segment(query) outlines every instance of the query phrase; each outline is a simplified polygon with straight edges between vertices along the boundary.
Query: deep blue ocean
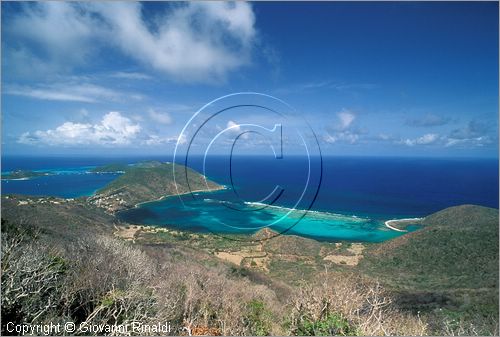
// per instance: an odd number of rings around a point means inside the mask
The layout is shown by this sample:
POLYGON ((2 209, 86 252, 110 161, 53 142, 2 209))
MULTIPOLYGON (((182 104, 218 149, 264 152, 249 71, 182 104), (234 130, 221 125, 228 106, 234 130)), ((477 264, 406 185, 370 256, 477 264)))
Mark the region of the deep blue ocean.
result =
MULTIPOLYGON (((498 208, 498 161, 494 159, 369 158, 345 157, 322 157, 322 176, 319 172, 320 158, 312 158, 310 165, 306 158, 287 156, 279 160, 270 157, 246 156, 234 157, 230 163, 227 158, 214 156, 205 162, 205 174, 211 179, 228 187, 226 190, 167 198, 161 201, 144 204, 137 208, 122 212, 117 216, 129 222, 166 226, 193 231, 227 233, 250 233, 267 226, 279 231, 323 240, 382 241, 403 234, 388 229, 382 223, 389 219, 422 217, 448 207, 463 204, 474 204, 498 208), (309 208, 314 199, 311 211, 306 214, 303 210, 309 208)), ((2 157, 2 173, 20 169, 27 170, 51 171, 54 175, 24 180, 2 180, 2 194, 52 195, 66 198, 92 195, 97 190, 116 178, 119 174, 98 174, 88 172, 92 167, 112 163, 133 163, 143 160, 173 161, 170 157, 83 158, 69 157, 36 158, 32 157, 2 157)), ((194 169, 203 172, 203 161, 201 157, 192 157, 187 164, 194 169)))

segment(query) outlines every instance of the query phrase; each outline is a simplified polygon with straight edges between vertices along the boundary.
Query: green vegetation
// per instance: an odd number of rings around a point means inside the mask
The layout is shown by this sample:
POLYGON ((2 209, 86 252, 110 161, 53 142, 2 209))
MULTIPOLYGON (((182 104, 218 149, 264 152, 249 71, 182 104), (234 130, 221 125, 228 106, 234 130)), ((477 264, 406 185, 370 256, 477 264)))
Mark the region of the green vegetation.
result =
MULTIPOLYGON (((50 322, 72 322, 79 327, 83 323, 95 325, 125 325, 135 321, 147 324, 168 321, 173 326, 172 334, 179 335, 188 331, 194 335, 200 333, 232 335, 280 335, 335 332, 346 335, 354 331, 364 334, 380 334, 382 327, 391 333, 398 332, 416 334, 421 330, 408 327, 409 323, 424 328, 411 318, 398 319, 396 307, 384 308, 377 303, 378 288, 361 288, 362 280, 345 282, 345 275, 319 275, 321 280, 329 280, 328 284, 311 281, 311 287, 276 287, 273 281, 242 268, 228 266, 212 256, 180 245, 141 245, 129 243, 105 234, 97 234, 99 230, 90 225, 86 236, 63 235, 60 240, 53 242, 48 234, 26 229, 24 224, 4 223, 5 229, 2 235, 2 334, 6 333, 6 322, 36 324, 50 322), (379 321, 364 327, 361 323, 375 318, 379 321), (395 319, 405 327, 401 328, 394 324, 395 319), (351 303, 344 300, 352 297, 351 303), (392 322, 390 327, 384 322, 392 322)), ((96 335, 113 335, 113 331, 90 331, 96 335)), ((89 334, 84 331, 76 331, 75 334, 89 334)))
POLYGON ((247 305, 246 310, 246 314, 244 318, 246 324, 251 334, 255 336, 266 336, 270 334, 272 329, 272 325, 271 323, 273 319, 272 312, 267 309, 265 303, 260 300, 255 299, 250 301, 247 305))
POLYGON ((151 168, 160 167, 168 163, 163 163, 159 161, 141 161, 133 164, 115 163, 108 164, 96 167, 90 171, 92 172, 101 173, 107 173, 116 172, 123 173, 131 169, 138 168, 151 168))
POLYGON ((310 336, 354 336, 359 334, 357 330, 351 326, 347 320, 338 314, 328 314, 323 318, 316 321, 309 319, 305 318, 297 328, 297 335, 310 336))
POLYGON ((381 244, 371 246, 370 252, 363 261, 364 268, 374 274, 381 275, 387 275, 386 279, 391 280, 394 286, 406 287, 423 290, 436 290, 466 288, 498 288, 498 210, 477 206, 467 205, 449 208, 423 219, 424 228, 420 230, 381 244))
MULTIPOLYGON (((498 210, 469 205, 449 208, 422 219, 422 229, 380 244, 327 243, 290 235, 273 237, 275 233, 267 229, 252 235, 213 235, 122 223, 111 213, 137 203, 177 193, 173 183, 172 164, 152 161, 132 165, 115 164, 96 168, 97 172, 126 172, 90 198, 64 199, 50 197, 2 196, 2 331, 5 335, 5 322, 23 323, 66 322, 97 324, 126 324, 133 321, 149 322, 168 321, 177 329, 172 333, 252 335, 418 335, 422 334, 473 335, 498 335, 498 210), (349 264, 338 256, 360 259, 358 264, 349 264)), ((187 179, 192 190, 206 189, 204 176, 188 169, 187 179)), ((179 166, 177 181, 180 193, 189 191, 183 167, 179 166)), ((221 186, 209 181, 209 188, 216 189, 221 186)))
POLYGON ((49 172, 34 171, 26 170, 17 170, 6 174, 2 174, 2 180, 23 179, 30 179, 38 177, 51 175, 51 173, 49 172))
POLYGON ((69 238, 85 236, 90 230, 99 234, 108 233, 112 231, 117 220, 111 215, 105 213, 103 209, 98 208, 88 203, 83 199, 71 200, 51 197, 2 196, 2 219, 7 219, 11 223, 19 223, 23 225, 36 225, 37 230, 43 233, 47 234, 47 240, 56 242, 60 240, 65 242, 69 238))
MULTIPOLYGON (((89 201, 98 206, 106 209, 110 212, 114 212, 132 207, 139 203, 151 201, 164 197, 173 195, 186 193, 190 191, 222 189, 221 186, 209 180, 205 182, 205 178, 194 170, 190 169, 184 170, 184 166, 170 163, 163 163, 155 161, 148 161, 125 167, 118 164, 113 164, 111 168, 119 169, 125 173, 120 176, 101 189, 97 191, 95 196, 89 198, 89 201), (174 181, 173 170, 173 165, 176 165, 176 176, 174 181)), ((105 166, 95 170, 109 170, 109 167, 105 166)))
POLYGON ((126 170, 130 168, 130 166, 126 164, 116 163, 112 163, 114 164, 109 164, 97 167, 96 167, 90 171, 96 173, 122 173, 126 171, 126 170))
MULTIPOLYGON (((415 310, 420 310, 447 317, 443 312, 453 313, 460 317, 459 321, 470 322, 484 322, 484 329, 497 324, 498 308, 499 247, 498 210, 472 205, 464 205, 446 209, 429 216, 422 221, 424 228, 387 242, 371 245, 358 267, 362 272, 382 281, 386 286, 396 291, 401 306, 415 310)), ((451 320, 457 322, 455 316, 451 320)))

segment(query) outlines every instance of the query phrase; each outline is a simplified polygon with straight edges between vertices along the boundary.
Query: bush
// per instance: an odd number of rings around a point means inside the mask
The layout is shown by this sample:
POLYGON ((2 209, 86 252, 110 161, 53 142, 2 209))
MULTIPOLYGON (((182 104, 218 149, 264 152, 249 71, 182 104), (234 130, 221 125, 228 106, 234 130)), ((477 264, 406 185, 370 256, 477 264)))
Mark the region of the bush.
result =
MULTIPOLYGON (((91 236, 74 241, 54 242, 58 247, 49 248, 45 236, 27 236, 28 232, 11 227, 2 237, 2 324, 10 322, 16 324, 73 321, 76 326, 125 324, 138 322, 155 324, 168 321, 175 329, 171 333, 175 335, 188 332, 208 331, 212 334, 253 335, 282 334, 279 326, 273 324, 271 318, 281 319, 275 294, 265 286, 252 284, 247 278, 231 277, 231 271, 222 264, 207 267, 193 259, 186 259, 168 251, 164 260, 153 260, 135 245, 107 236, 91 236)), ((96 333, 100 335, 105 332, 76 330, 76 334, 96 333)), ((6 326, 2 325, 2 332, 7 335, 6 326)), ((238 269, 236 274, 240 274, 242 270, 238 269)))
POLYGON ((2 334, 7 334, 6 327, 7 322, 20 323, 33 323, 47 321, 52 318, 59 305, 64 278, 67 270, 67 265, 65 259, 36 241, 37 233, 30 228, 25 230, 20 227, 10 225, 3 228, 1 257, 2 265, 1 285, 2 295, 1 299, 2 317, 2 334))
POLYGON ((291 313, 286 326, 290 334, 297 335, 329 334, 351 335, 355 334, 366 335, 421 335, 426 333, 428 326, 417 317, 399 311, 392 302, 391 298, 378 284, 367 281, 358 276, 342 274, 336 275, 325 272, 317 276, 317 280, 304 285, 292 296, 288 303, 291 308, 291 313))
POLYGON ((296 329, 296 334, 300 335, 309 336, 333 336, 331 335, 349 336, 358 335, 359 333, 348 321, 339 314, 335 313, 329 313, 323 318, 316 321, 310 320, 306 318, 302 320, 300 324, 296 329))
POLYGON ((272 320, 272 313, 266 309, 264 302, 260 300, 254 299, 249 302, 246 307, 246 314, 244 318, 244 321, 248 328, 249 335, 261 336, 265 336, 270 334, 272 326, 271 324, 272 320))

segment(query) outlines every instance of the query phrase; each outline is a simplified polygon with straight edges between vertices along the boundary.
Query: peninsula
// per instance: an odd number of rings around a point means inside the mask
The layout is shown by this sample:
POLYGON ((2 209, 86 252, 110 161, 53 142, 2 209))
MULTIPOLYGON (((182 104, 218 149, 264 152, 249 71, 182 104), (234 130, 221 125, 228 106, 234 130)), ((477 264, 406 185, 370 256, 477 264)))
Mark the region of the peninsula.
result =
POLYGON ((191 191, 213 191, 223 189, 224 187, 206 178, 201 174, 191 169, 178 164, 174 164, 169 162, 149 161, 130 165, 122 164, 113 164, 95 168, 92 172, 114 172, 123 174, 101 189, 96 192, 94 196, 88 198, 88 202, 102 208, 111 213, 134 207, 138 204, 146 202, 158 200, 170 196, 188 193, 191 191), (173 174, 173 166, 176 165, 176 175, 175 180, 173 174))

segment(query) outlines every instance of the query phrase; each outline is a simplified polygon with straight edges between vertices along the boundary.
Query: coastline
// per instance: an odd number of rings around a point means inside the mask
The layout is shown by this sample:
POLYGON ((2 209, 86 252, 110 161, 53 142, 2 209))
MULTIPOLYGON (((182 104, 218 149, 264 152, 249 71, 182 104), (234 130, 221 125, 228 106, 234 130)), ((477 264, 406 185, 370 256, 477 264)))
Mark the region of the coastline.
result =
POLYGON ((170 197, 186 195, 191 193, 210 192, 218 191, 227 189, 227 187, 223 185, 220 185, 222 186, 218 188, 208 189, 193 190, 188 192, 170 195, 166 195, 159 197, 161 198, 145 201, 140 202, 134 205, 134 208, 138 208, 140 205, 152 202, 155 202, 163 200, 170 197))
POLYGON ((34 178, 32 177, 25 177, 21 178, 3 178, 0 180, 7 181, 16 181, 29 180, 34 178))
POLYGON ((403 230, 392 226, 391 224, 394 223, 400 222, 419 221, 423 220, 423 218, 405 218, 403 219, 393 219, 385 221, 384 223, 386 227, 392 230, 400 232, 408 232, 407 230, 403 230))

